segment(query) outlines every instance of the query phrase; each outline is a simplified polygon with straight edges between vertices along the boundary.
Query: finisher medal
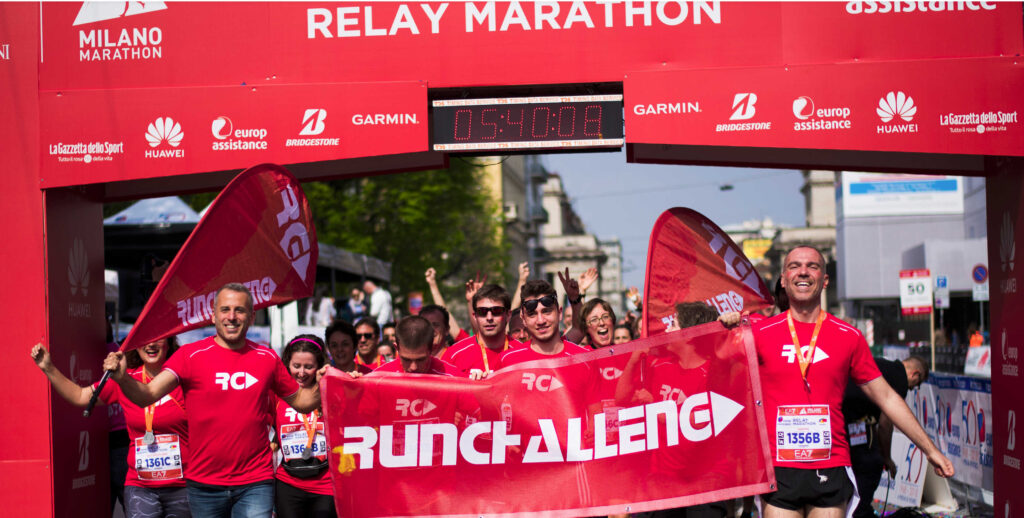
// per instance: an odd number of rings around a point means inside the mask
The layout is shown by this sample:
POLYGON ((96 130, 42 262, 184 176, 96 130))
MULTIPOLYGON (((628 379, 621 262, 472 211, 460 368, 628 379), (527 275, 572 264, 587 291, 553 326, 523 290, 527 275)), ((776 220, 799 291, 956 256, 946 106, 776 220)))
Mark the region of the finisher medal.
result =
POLYGON ((151 445, 155 443, 155 437, 152 431, 147 431, 144 436, 143 438, 143 442, 146 446, 151 445))
POLYGON ((308 447, 304 447, 301 455, 303 460, 308 460, 312 458, 313 454, 312 449, 308 447))

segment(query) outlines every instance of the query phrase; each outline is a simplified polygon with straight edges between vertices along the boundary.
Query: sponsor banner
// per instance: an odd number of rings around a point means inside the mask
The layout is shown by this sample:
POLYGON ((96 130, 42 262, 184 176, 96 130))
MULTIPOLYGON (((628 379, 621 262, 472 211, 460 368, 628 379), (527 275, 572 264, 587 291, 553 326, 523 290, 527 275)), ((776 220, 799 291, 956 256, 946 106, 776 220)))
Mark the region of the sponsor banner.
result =
MULTIPOLYGON (((46 242, 46 297, 48 320, 47 344, 54 364, 75 384, 85 386, 98 381, 102 373, 101 365, 107 351, 104 341, 104 262, 102 224, 102 204, 94 200, 95 189, 52 189, 44 191, 46 242)), ((68 403, 54 390, 49 390, 48 406, 35 413, 43 415, 51 424, 40 423, 35 433, 43 432, 50 437, 53 458, 61 461, 51 463, 53 492, 66 497, 52 499, 52 517, 110 517, 111 509, 107 506, 109 491, 108 421, 106 408, 98 407, 91 418, 83 417, 82 409, 68 403), (80 502, 94 502, 96 505, 82 506, 80 502)))
POLYGON ((42 7, 44 60, 40 61, 40 86, 45 90, 139 87, 286 83, 426 80, 434 87, 620 81, 625 73, 637 70, 794 64, 805 63, 1017 55, 1023 52, 1020 3, 970 2, 825 2, 799 6, 780 2, 510 2, 476 1, 470 2, 222 3, 103 2, 45 3, 42 7), (821 38, 821 34, 842 31, 843 38, 821 38))
MULTIPOLYGON (((941 374, 932 372, 928 381, 908 393, 907 402, 930 438, 953 463, 956 471, 954 479, 970 486, 993 490, 993 435, 1002 436, 993 427, 992 385, 989 380, 957 375, 941 374)), ((919 454, 911 449, 904 451, 895 449, 895 442, 891 454, 893 460, 899 462, 904 456, 909 457, 919 454)), ((915 468, 911 482, 924 482, 923 474, 918 481, 915 468)), ((923 470, 930 469, 925 458, 923 470)))
POLYGON ((403 83, 249 86, 77 91, 41 94, 41 185, 46 187, 125 180, 187 173, 241 169, 260 162, 297 163, 426 151, 428 147, 428 134, 426 85, 416 82, 403 83))
MULTIPOLYGON (((936 60, 881 63, 852 63, 774 67, 640 72, 627 75, 624 85, 627 143, 853 150, 1021 156, 1024 128, 1019 117, 1024 114, 1024 103, 1016 93, 1024 89, 1024 70, 1011 58, 936 60), (949 81, 950 77, 978 79, 949 81)), ((926 187, 946 194, 946 184, 937 183, 926 187)), ((906 185, 907 193, 917 186, 906 185)))
POLYGON ((121 350, 130 350, 167 336, 210 325, 213 319, 213 307, 216 291, 228 282, 244 283, 251 291, 255 310, 310 296, 315 282, 318 247, 310 208, 298 181, 285 169, 277 165, 265 164, 246 170, 229 183, 210 206, 170 265, 122 345, 121 350))
POLYGON ((946 175, 909 175, 842 171, 841 176, 842 183, 840 192, 843 217, 862 217, 906 215, 963 214, 963 177, 946 175))
POLYGON ((765 492, 774 481, 757 376, 755 350, 749 325, 727 330, 716 322, 577 356, 529 362, 503 368, 482 381, 427 375, 377 373, 355 379, 332 368, 321 384, 336 505, 341 516, 397 516, 418 515, 587 516, 627 513, 692 505, 765 492))
POLYGON ((1016 255, 1016 244, 1024 229, 1024 214, 1021 210, 1021 200, 1024 196, 1024 185, 1020 161, 1007 161, 999 164, 999 172, 986 179, 988 222, 988 250, 991 291, 991 382, 993 390, 992 409, 995 484, 993 509, 997 518, 1012 518, 1024 512, 1024 494, 1019 489, 1024 486, 1024 441, 1017 443, 1016 425, 1019 417, 1024 415, 1024 398, 1019 397, 1021 382, 1021 344, 1024 339, 1024 323, 1020 317, 1024 309, 1024 299, 1021 295, 1019 262, 1016 255))
POLYGON ((664 212, 655 223, 650 239, 643 301, 645 320, 642 331, 645 336, 653 336, 664 332, 675 320, 675 304, 682 302, 703 301, 717 309, 719 313, 754 311, 773 305, 773 296, 761 277, 739 247, 716 224, 692 209, 677 207, 664 212))
POLYGON ((891 457, 897 467, 896 477, 890 477, 888 471, 883 470, 881 480, 874 494, 874 499, 891 504, 897 507, 908 507, 915 508, 921 505, 925 481, 928 476, 928 471, 932 469, 923 451, 919 449, 899 430, 893 430, 891 444, 891 457))

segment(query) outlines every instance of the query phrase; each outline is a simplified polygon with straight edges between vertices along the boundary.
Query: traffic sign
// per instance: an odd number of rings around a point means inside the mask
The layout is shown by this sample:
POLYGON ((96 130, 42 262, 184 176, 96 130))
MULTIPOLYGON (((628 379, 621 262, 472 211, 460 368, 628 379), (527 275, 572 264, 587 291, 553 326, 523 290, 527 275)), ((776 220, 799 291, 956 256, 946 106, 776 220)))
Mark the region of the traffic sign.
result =
POLYGON ((903 315, 909 314, 931 313, 933 303, 932 282, 929 269, 915 269, 913 270, 901 270, 899 274, 900 290, 900 302, 903 315))
POLYGON ((943 275, 935 277, 935 290, 934 297, 935 307, 942 309, 948 309, 950 306, 950 291, 948 285, 948 277, 943 275))
POLYGON ((988 271, 987 267, 983 264, 978 264, 973 267, 971 275, 974 282, 978 284, 987 283, 988 277, 988 271))

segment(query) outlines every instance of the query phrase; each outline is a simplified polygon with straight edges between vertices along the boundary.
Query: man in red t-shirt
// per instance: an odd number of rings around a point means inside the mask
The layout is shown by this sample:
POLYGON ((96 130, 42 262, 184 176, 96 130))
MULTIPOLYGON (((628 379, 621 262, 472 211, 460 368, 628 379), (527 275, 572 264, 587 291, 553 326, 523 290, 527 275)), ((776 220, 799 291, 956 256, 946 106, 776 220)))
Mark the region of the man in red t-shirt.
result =
MULTIPOLYGON (((460 429, 479 418, 479 407, 474 398, 434 382, 421 384, 417 382, 393 383, 394 376, 403 376, 411 374, 456 377, 463 376, 457 368, 431 354, 436 330, 430 321, 421 316, 407 316, 398 323, 396 331, 397 358, 364 377, 368 384, 360 402, 359 413, 375 427, 392 426, 391 453, 396 456, 421 455, 414 441, 410 447, 405 440, 406 426, 411 425, 424 425, 451 423, 460 429)), ((378 487, 382 494, 404 495, 404 498, 382 498, 378 510, 383 514, 438 514, 447 507, 448 491, 457 481, 457 468, 443 464, 440 441, 434 443, 432 467, 420 467, 415 461, 404 467, 393 467, 379 472, 378 487)))
POLYGON ((247 516, 271 517, 273 505, 274 477, 267 425, 273 421, 268 397, 271 391, 301 413, 308 413, 320 406, 319 387, 301 388, 288 373, 283 363, 273 351, 245 339, 253 312, 253 297, 243 284, 229 283, 216 292, 212 319, 217 335, 183 347, 165 363, 164 369, 147 385, 125 374, 124 353, 110 353, 104 364, 129 400, 143 408, 159 400, 179 385, 184 392, 190 442, 191 462, 185 474, 190 507, 194 516, 230 518, 234 510, 247 516))
POLYGON ((778 490, 762 496, 764 518, 796 518, 811 514, 815 518, 838 518, 843 515, 854 490, 849 453, 841 405, 848 379, 852 379, 924 453, 939 475, 946 477, 953 476, 953 465, 929 439, 904 401, 882 377, 860 332, 821 309, 821 295, 828 283, 823 255, 813 247, 799 246, 785 256, 781 280, 790 304, 789 311, 758 323, 754 328, 768 433, 771 444, 778 490))
POLYGON ((523 347, 522 343, 507 336, 506 330, 511 302, 511 297, 503 287, 495 284, 488 284, 476 291, 471 300, 471 316, 478 335, 461 340, 446 350, 443 359, 454 365, 466 376, 475 379, 481 379, 491 372, 499 369, 502 365, 500 359, 501 354, 508 350, 523 347))

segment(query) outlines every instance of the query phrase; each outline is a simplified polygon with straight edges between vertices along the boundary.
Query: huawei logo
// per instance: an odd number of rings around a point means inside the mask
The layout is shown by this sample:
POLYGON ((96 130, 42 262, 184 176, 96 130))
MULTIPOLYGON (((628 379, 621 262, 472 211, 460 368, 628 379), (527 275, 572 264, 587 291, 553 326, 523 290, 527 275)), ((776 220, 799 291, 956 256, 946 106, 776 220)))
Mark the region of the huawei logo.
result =
POLYGON ((1008 267, 1011 272, 1014 268, 1015 248, 1014 225, 1009 212, 1005 210, 1000 234, 1000 257, 1002 261, 1002 270, 1006 271, 1008 267))
POLYGON ((906 122, 911 122, 916 113, 917 109, 912 98, 901 91, 891 91, 880 99, 878 108, 875 110, 883 123, 887 123, 898 117, 906 122))
POLYGON ((69 253, 68 278, 72 295, 76 295, 80 289, 83 296, 87 296, 90 277, 88 266, 88 256, 81 238, 75 238, 69 253))
POLYGON ((83 3, 74 21, 73 26, 108 20, 167 9, 165 2, 112 2, 88 1, 83 3))
POLYGON ((145 137, 151 147, 155 148, 165 142, 172 147, 178 147, 183 139, 183 132, 179 124, 169 117, 159 117, 154 122, 149 124, 145 137))

